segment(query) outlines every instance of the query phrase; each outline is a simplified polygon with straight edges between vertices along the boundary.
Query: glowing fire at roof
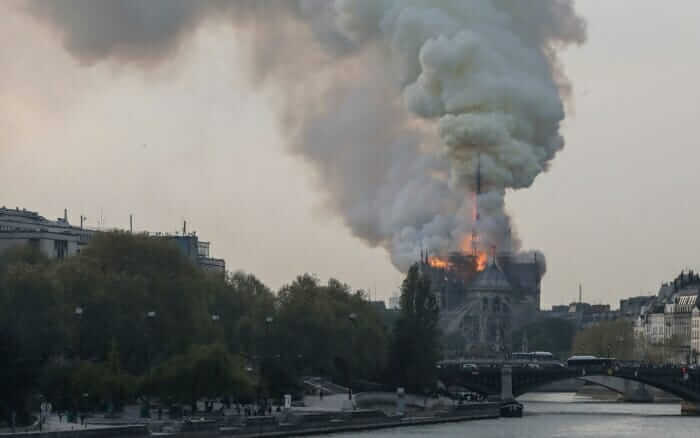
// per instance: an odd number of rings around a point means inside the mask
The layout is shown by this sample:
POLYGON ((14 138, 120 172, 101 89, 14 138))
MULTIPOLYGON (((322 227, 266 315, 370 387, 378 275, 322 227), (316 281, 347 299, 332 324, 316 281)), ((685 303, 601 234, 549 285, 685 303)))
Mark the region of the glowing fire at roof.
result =
POLYGON ((484 252, 478 252, 476 258, 476 269, 479 273, 480 272, 485 270, 488 264, 488 255, 484 252))
POLYGON ((434 256, 430 256, 428 259, 428 264, 432 267, 441 269, 445 269, 449 268, 449 262, 440 258, 434 256))
MULTIPOLYGON (((449 261, 444 258, 436 256, 430 256, 427 261, 429 266, 439 269, 449 269, 453 268, 449 261)), ((488 253, 479 251, 477 255, 474 260, 475 266, 475 270, 478 272, 484 271, 488 265, 488 253)))

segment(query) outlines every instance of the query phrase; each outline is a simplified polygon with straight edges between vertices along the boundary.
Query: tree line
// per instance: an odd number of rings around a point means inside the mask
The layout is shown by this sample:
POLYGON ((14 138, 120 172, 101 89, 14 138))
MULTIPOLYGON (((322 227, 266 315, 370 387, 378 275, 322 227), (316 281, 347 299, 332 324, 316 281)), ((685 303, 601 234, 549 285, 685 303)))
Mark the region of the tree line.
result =
POLYGON ((0 393, 0 416, 7 419, 13 410, 19 421, 28 421, 33 405, 41 398, 50 401, 56 409, 70 411, 89 409, 119 410, 124 404, 156 397, 165 403, 194 405, 198 399, 231 396, 242 402, 288 393, 299 394, 302 390, 302 375, 321 376, 348 386, 357 382, 381 382, 423 391, 434 383, 435 362, 439 359, 437 307, 428 282, 413 266, 402 286, 401 310, 394 324, 386 324, 386 315, 369 301, 366 294, 332 278, 326 284, 305 273, 275 293, 253 275, 240 272, 220 277, 203 271, 186 259, 172 243, 161 239, 122 232, 98 233, 79 255, 61 261, 49 260, 33 247, 18 247, 0 255, 0 376, 4 389, 0 393))

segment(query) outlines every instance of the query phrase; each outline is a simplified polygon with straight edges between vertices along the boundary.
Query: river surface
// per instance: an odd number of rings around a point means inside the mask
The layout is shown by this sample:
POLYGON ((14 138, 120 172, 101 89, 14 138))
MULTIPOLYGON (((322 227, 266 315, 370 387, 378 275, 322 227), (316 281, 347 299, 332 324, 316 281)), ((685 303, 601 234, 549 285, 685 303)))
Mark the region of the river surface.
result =
POLYGON ((377 438, 405 436, 410 437, 420 437, 499 438, 503 437, 534 438, 562 437, 569 438, 595 438, 616 437, 655 438, 700 437, 700 417, 681 417, 679 403, 659 404, 642 404, 595 401, 589 397, 577 396, 572 393, 528 394, 520 398, 525 407, 523 418, 487 420, 411 428, 392 429, 341 435, 345 437, 368 437, 377 438))

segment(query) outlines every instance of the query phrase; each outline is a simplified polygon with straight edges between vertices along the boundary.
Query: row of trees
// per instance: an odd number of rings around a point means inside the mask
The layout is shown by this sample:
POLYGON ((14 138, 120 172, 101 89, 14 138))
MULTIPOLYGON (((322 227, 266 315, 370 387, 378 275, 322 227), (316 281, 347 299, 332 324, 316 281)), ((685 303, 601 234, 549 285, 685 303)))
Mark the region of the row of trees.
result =
POLYGON ((15 410, 20 421, 30 410, 29 401, 38 393, 50 400, 57 409, 75 410, 100 405, 117 409, 128 401, 155 396, 167 401, 193 404, 198 398, 234 395, 241 401, 288 392, 299 392, 301 375, 320 375, 347 384, 354 380, 395 383, 421 389, 430 384, 437 354, 437 308, 427 282, 414 267, 403 284, 402 311, 394 326, 385 326, 382 314, 367 299, 366 295, 334 279, 323 285, 317 278, 305 274, 275 293, 252 275, 238 273, 225 277, 209 275, 197 268, 168 241, 117 232, 97 234, 80 255, 58 262, 48 260, 32 248, 18 248, 0 257, 0 379, 5 389, 0 394, 0 415, 15 410))
POLYGON ((597 325, 588 328, 577 333, 574 339, 573 348, 575 352, 583 353, 603 357, 613 357, 624 360, 640 359, 636 357, 635 344, 635 340, 632 322, 625 320, 617 320, 613 321, 604 321, 597 325))

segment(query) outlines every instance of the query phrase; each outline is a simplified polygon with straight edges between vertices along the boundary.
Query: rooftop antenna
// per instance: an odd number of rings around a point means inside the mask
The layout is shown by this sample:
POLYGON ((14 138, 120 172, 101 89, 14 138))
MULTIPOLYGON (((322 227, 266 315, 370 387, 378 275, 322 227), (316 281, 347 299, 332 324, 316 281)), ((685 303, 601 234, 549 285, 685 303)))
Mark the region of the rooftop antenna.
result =
POLYGON ((582 285, 580 282, 579 287, 579 301, 578 299, 579 304, 582 303, 582 285))

